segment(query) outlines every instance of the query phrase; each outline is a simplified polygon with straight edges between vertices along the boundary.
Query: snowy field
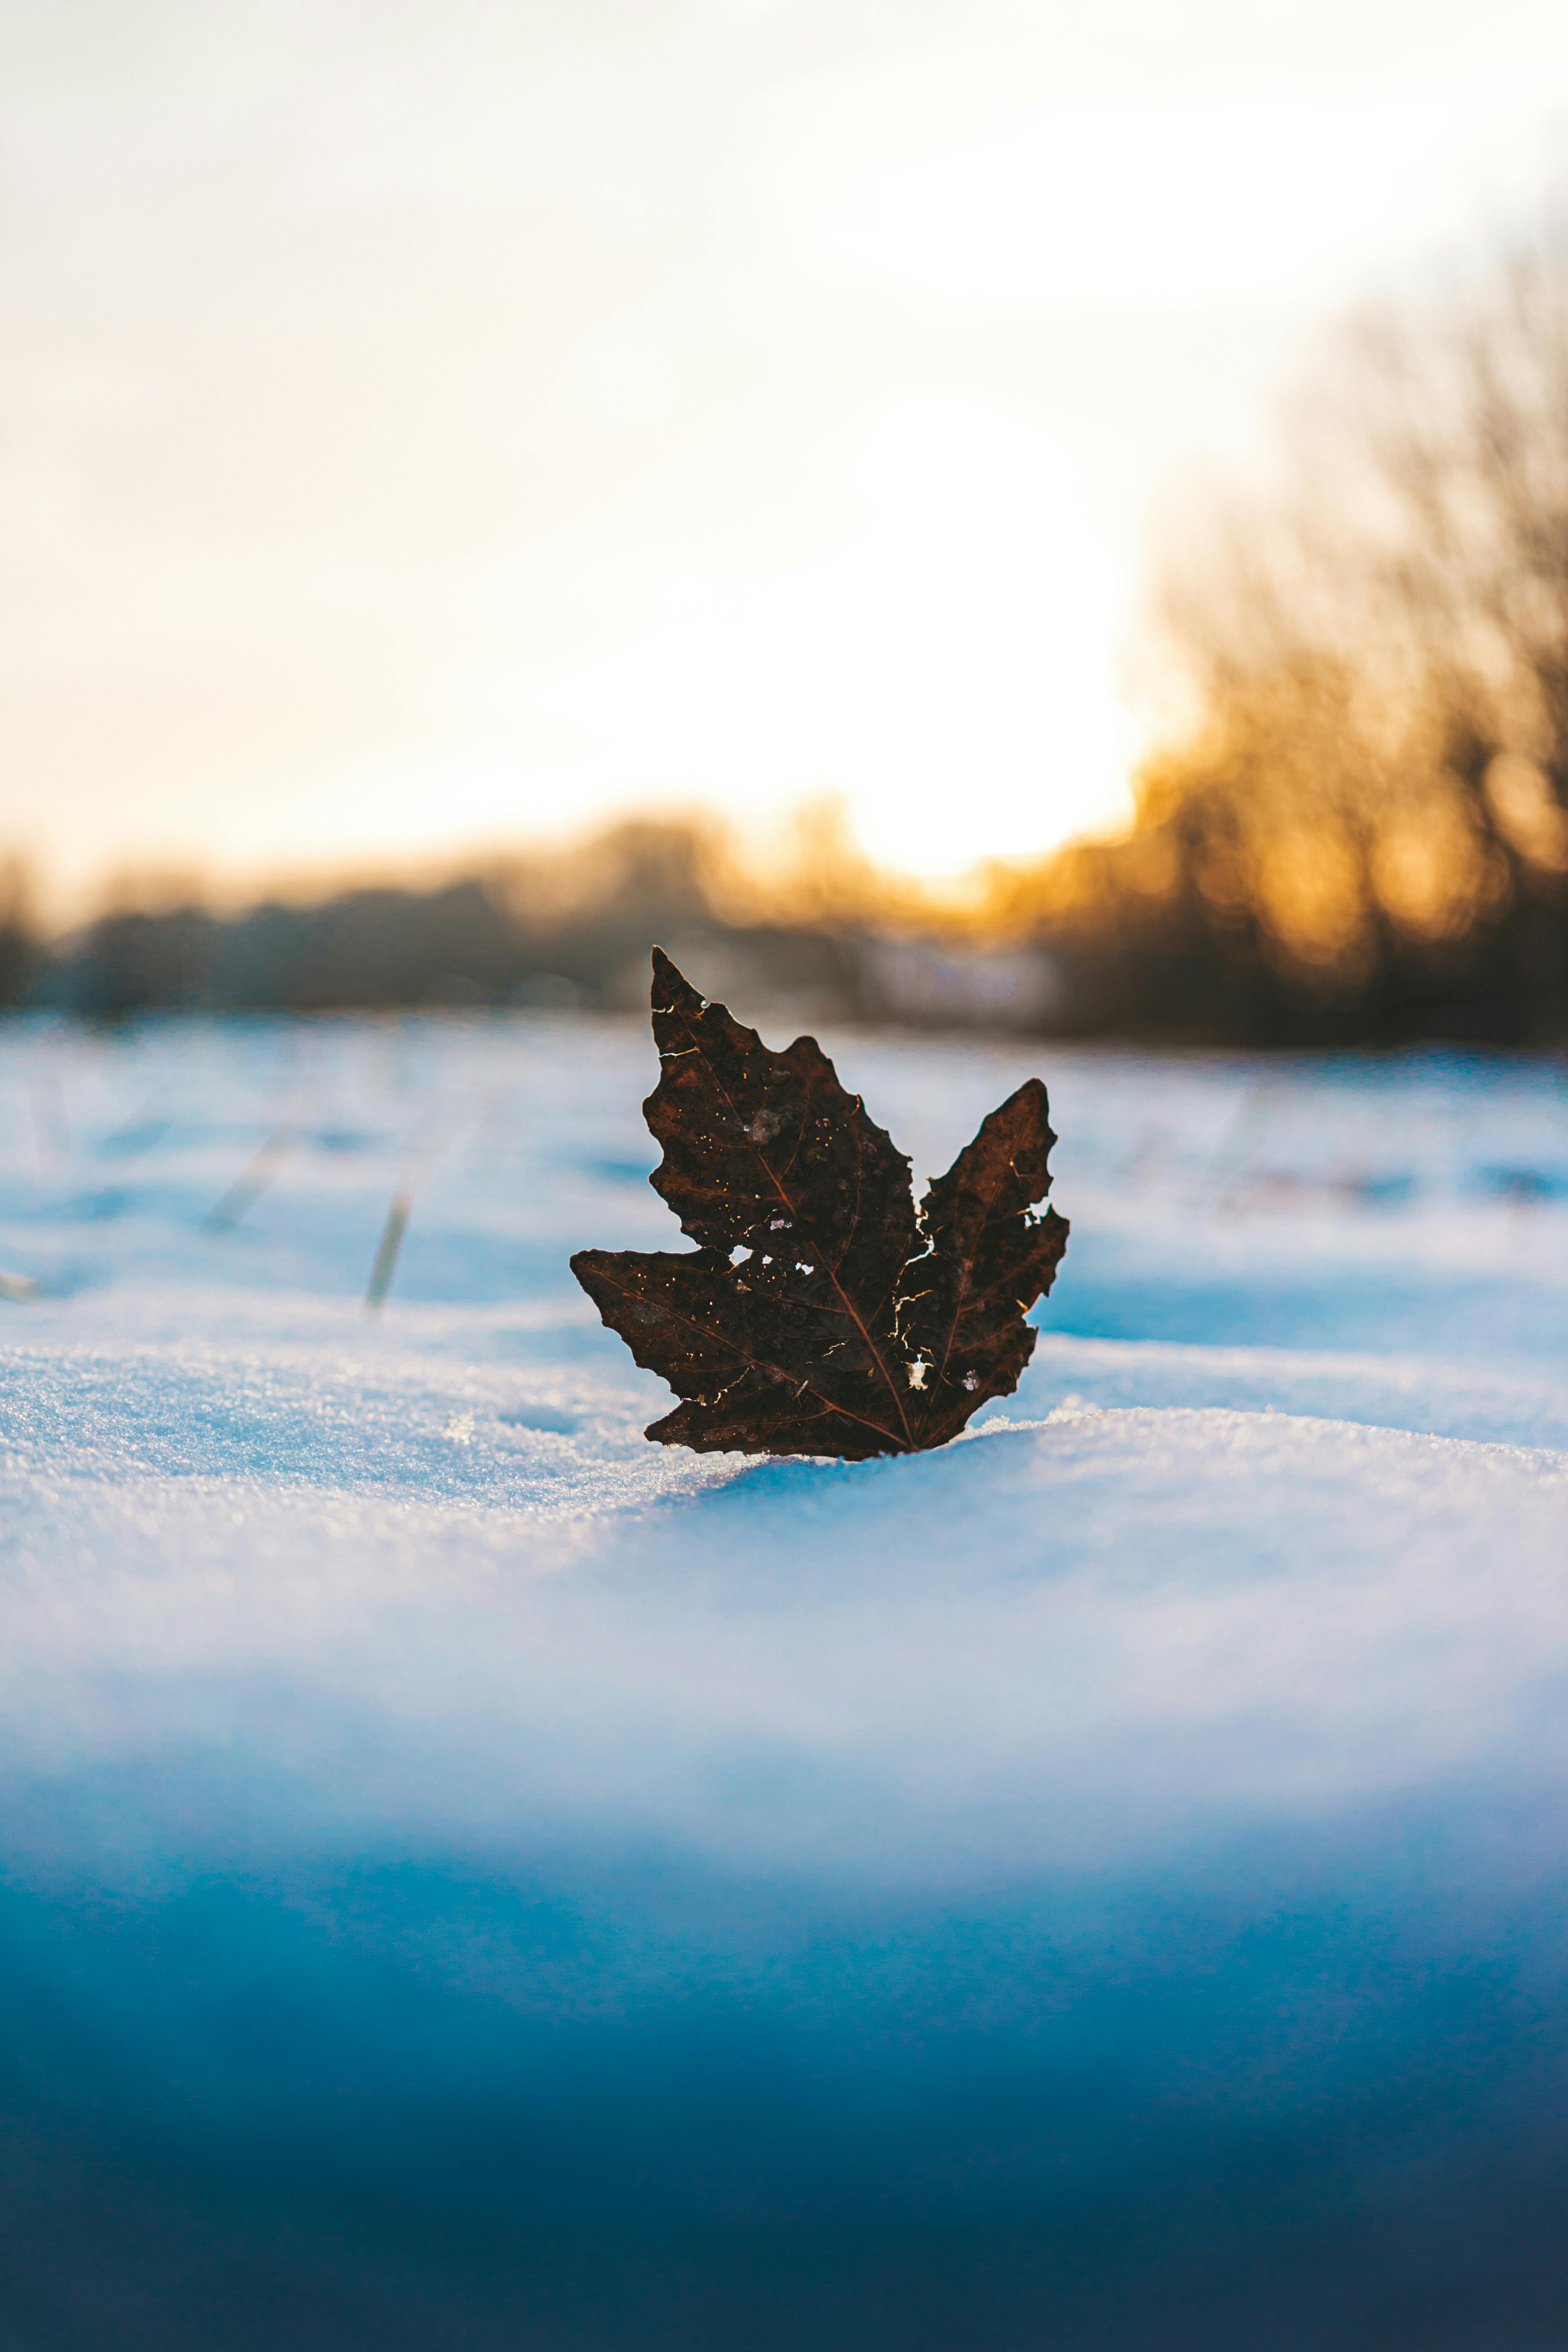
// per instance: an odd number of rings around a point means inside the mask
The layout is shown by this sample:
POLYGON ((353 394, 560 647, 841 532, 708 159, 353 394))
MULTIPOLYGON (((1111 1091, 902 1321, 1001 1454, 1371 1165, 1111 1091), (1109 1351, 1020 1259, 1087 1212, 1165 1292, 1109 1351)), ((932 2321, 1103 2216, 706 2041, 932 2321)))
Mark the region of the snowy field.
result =
POLYGON ((657 1073, 647 1026, 550 1017, 307 1024, 162 1022, 114 1038, 27 1024, 0 1034, 0 1480, 3 1484, 0 2350, 721 2352, 1562 2352, 1568 2306, 1568 1076, 1555 1066, 1444 1056, 1300 1064, 827 1035, 840 1074, 929 1176, 1032 1069, 1048 1082, 1070 1245, 1023 1387, 940 1454, 855 1465, 697 1457, 642 1440, 668 1396, 598 1324, 565 1267, 576 1246, 679 1246, 639 1110, 657 1073), (384 1309, 363 1304, 390 1204, 412 1207, 384 1309))

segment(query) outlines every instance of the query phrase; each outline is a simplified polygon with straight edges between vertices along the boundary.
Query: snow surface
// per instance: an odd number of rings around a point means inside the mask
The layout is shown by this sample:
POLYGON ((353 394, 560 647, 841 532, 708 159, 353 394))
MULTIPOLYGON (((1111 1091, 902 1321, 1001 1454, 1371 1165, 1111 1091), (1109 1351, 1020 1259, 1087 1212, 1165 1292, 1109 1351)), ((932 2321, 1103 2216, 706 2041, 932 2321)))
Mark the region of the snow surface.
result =
POLYGON ((1437 1055, 1293 1065, 850 1036, 824 1041, 925 1178, 1031 1068, 1048 1081, 1071 1245, 1022 1388, 941 1454, 856 1465, 694 1457, 641 1438, 668 1396, 599 1325, 564 1265, 575 1246, 679 1246, 639 1110, 656 1072, 646 1028, 549 1016, 295 1024, 161 1021, 115 1037, 18 1024, 0 1046, 0 1436, 7 2036, 0 2345, 931 2347, 1537 2347, 1568 2334, 1566 1797, 1568 1765, 1568 1082, 1554 1066, 1437 1055), (384 1309, 362 1303, 395 1193, 413 1210, 384 1309))

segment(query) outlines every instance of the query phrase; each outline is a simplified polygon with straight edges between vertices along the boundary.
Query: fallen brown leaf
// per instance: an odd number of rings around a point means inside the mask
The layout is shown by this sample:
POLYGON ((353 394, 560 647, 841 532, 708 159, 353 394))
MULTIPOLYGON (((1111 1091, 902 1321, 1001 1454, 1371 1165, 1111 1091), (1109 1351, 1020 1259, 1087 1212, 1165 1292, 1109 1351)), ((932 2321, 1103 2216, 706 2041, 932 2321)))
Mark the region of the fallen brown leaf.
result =
POLYGON ((1069 1229, 1057 1212, 1032 1213, 1050 1186, 1046 1087, 1031 1078, 993 1114, 915 1211, 908 1160, 844 1088, 813 1037, 775 1054, 721 1004, 704 1000, 657 947, 653 952, 652 1022, 663 1071, 644 1114, 665 1155, 650 1179, 699 1248, 679 1254, 582 1250, 570 1262, 580 1283, 640 1364, 662 1376, 683 1402, 647 1431, 647 1437, 696 1449, 859 1457, 932 1448, 956 1434, 983 1402, 1013 1391, 1036 1343, 1026 1312, 1050 1287, 1069 1229))

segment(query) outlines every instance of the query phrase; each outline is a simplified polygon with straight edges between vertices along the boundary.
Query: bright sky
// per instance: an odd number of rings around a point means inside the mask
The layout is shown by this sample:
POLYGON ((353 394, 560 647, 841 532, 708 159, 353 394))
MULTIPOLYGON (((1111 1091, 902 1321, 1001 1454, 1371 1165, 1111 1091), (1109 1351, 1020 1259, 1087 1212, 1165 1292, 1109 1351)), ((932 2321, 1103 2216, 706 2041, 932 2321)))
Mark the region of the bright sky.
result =
POLYGON ((1568 12, 1555 0, 0 0, 5 367, 0 373, 0 844, 28 851, 55 893, 79 894, 113 866, 183 866, 216 879, 509 843, 634 804, 709 802, 748 822, 835 789, 871 852, 908 869, 941 873, 1115 819, 1144 723, 1129 692, 1151 504, 1258 445, 1268 399, 1319 321, 1532 194, 1568 112, 1568 12))

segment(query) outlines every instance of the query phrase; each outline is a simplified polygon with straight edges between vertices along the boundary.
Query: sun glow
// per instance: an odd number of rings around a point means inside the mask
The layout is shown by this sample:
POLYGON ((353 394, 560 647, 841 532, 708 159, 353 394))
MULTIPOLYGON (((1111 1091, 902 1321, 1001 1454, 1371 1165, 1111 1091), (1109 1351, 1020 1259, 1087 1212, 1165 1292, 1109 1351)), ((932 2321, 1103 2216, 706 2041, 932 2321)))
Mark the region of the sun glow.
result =
POLYGON ((71 10, 22 11, 0 80, 15 174, 0 542, 0 851, 33 856, 46 898, 80 912, 113 868, 187 872, 230 894, 271 875, 438 861, 584 829, 629 810, 705 803, 760 840, 790 805, 833 792, 875 857, 929 877, 1117 821, 1144 737, 1118 692, 1121 664, 1138 659, 1151 504, 1247 452, 1312 323, 1516 195, 1559 151, 1568 42, 1546 0, 1257 10, 1237 0, 1046 12, 999 0, 910 9, 752 0, 503 11, 469 0, 423 16, 324 0, 305 18, 213 1, 165 50, 81 37, 71 10))
POLYGON ((805 554, 768 569, 686 563, 661 573, 652 624, 620 646, 562 673, 516 679, 509 700, 525 740, 533 728, 573 731, 580 749, 559 776, 598 801, 630 795, 651 781, 672 795, 719 801, 744 816, 822 788, 841 791, 862 843, 877 859, 910 872, 949 872, 984 855, 1005 855, 1117 816, 1124 800, 1131 721, 1117 699, 1113 664, 1121 572, 1113 541, 1070 454, 1030 419, 955 396, 915 396, 890 405, 870 422, 848 457, 854 519, 805 554))

